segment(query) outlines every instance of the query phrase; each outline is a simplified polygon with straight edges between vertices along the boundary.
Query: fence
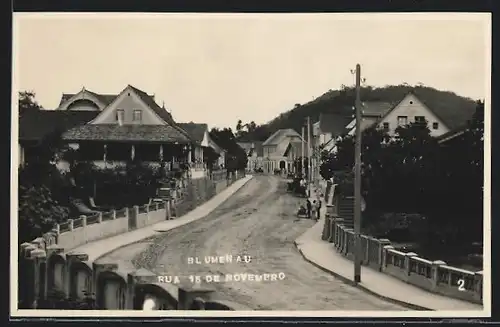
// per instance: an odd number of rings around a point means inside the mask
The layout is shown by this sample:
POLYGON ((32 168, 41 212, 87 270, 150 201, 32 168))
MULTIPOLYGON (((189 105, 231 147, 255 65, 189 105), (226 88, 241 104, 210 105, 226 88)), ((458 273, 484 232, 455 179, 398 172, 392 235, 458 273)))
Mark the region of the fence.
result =
MULTIPOLYGON (((362 264, 390 275, 411 284, 435 293, 475 303, 482 304, 483 272, 474 272, 448 266, 444 261, 431 261, 421 258, 417 254, 412 252, 408 253, 396 250, 388 239, 378 239, 365 235, 361 235, 360 239, 362 247, 362 264)), ((352 229, 344 225, 344 220, 336 215, 333 203, 327 204, 327 213, 322 238, 334 244, 336 250, 348 258, 352 260, 354 256, 354 248, 355 236, 352 229)))

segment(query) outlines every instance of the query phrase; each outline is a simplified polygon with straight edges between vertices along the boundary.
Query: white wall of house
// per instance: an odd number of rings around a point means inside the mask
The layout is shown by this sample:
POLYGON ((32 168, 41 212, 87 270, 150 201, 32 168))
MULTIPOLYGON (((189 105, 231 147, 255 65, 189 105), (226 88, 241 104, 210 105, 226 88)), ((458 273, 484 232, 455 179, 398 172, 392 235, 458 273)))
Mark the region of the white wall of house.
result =
POLYGON ((132 124, 155 125, 164 125, 165 123, 155 112, 151 110, 131 88, 127 87, 103 112, 90 123, 93 124, 117 124, 117 110, 124 110, 123 124, 129 125, 132 124), (135 110, 140 110, 141 114, 141 121, 136 121, 133 120, 135 110))
POLYGON ((389 134, 394 134, 395 130, 398 126, 398 117, 407 117, 407 123, 415 122, 415 117, 422 116, 426 118, 431 135, 435 137, 443 134, 449 132, 448 127, 428 108, 416 97, 412 94, 410 94, 400 103, 379 123, 379 127, 383 128, 384 123, 389 123, 389 134))

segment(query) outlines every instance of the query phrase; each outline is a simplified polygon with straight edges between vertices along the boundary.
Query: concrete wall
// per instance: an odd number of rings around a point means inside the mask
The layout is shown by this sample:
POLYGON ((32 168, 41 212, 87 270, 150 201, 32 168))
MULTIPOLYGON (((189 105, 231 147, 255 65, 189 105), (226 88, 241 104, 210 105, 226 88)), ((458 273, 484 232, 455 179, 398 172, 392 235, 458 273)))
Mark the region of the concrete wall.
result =
POLYGON ((92 216, 83 216, 58 225, 50 232, 30 242, 21 244, 19 255, 19 280, 25 281, 19 284, 19 309, 44 308, 49 300, 49 291, 58 290, 67 298, 83 299, 88 293, 95 300, 100 309, 141 309, 145 298, 153 299, 158 310, 234 310, 226 304, 214 298, 215 294, 212 290, 191 289, 191 285, 176 285, 158 282, 156 275, 144 269, 132 272, 114 263, 97 264, 90 261, 87 254, 72 250, 83 244, 153 224, 168 219, 181 216, 209 199, 240 178, 244 177, 244 173, 231 174, 228 180, 224 171, 213 173, 212 179, 204 178, 190 180, 184 189, 172 193, 177 196, 141 206, 102 213, 92 216), (210 303, 206 308, 205 302, 210 303))
MULTIPOLYGON (((395 250, 389 239, 378 239, 365 235, 361 235, 361 245, 363 249, 362 258, 362 264, 371 268, 385 273, 413 285, 431 292, 476 303, 482 304, 483 271, 474 272, 448 266, 442 261, 430 261, 420 257, 415 253, 407 253, 395 250)), ((349 227, 344 225, 344 220, 338 216, 338 209, 335 199, 330 192, 335 188, 329 185, 327 189, 325 202, 327 209, 322 239, 333 243, 337 251, 353 261, 355 238, 353 230, 349 227)))

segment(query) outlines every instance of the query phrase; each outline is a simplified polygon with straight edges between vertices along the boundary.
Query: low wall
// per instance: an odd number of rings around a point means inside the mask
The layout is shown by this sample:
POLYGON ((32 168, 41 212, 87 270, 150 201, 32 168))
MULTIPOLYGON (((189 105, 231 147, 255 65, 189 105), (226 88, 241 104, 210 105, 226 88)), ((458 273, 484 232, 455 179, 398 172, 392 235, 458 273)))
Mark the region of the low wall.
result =
POLYGON ((63 295, 65 304, 71 300, 86 298, 89 293, 100 309, 141 309, 145 298, 153 299, 158 309, 165 310, 215 310, 210 307, 225 308, 225 304, 214 299, 214 292, 206 290, 195 290, 158 281, 157 276, 143 269, 135 272, 124 273, 116 263, 97 264, 88 261, 88 254, 71 251, 80 245, 181 216, 211 198, 236 180, 242 178, 245 174, 235 174, 228 180, 224 171, 210 178, 191 179, 184 188, 171 193, 177 195, 162 200, 157 199, 151 204, 98 213, 91 216, 83 216, 58 225, 50 232, 28 243, 24 243, 20 246, 19 257, 19 282, 18 296, 19 309, 38 308, 47 308, 51 299, 50 292, 57 291, 63 295), (194 303, 196 298, 209 303, 207 307, 194 303))
POLYGON ((19 283, 19 293, 21 300, 18 304, 20 309, 63 309, 61 304, 76 303, 80 306, 64 307, 70 309, 118 310, 142 310, 146 299, 151 300, 154 304, 154 310, 242 310, 241 306, 224 301, 219 300, 213 289, 195 288, 191 285, 180 285, 166 282, 150 271, 144 269, 123 273, 115 263, 88 263, 88 256, 84 253, 78 253, 64 254, 64 249, 56 245, 47 246, 44 250, 33 244, 25 243, 21 246, 19 259, 25 283, 19 283), (85 303, 92 303, 92 307, 80 307, 85 303))
MULTIPOLYGON (((392 276, 413 285, 435 293, 475 303, 482 304, 483 271, 474 272, 448 266, 444 261, 431 261, 421 258, 417 254, 412 252, 408 253, 395 250, 389 239, 378 239, 365 235, 360 236, 362 252, 362 264, 369 267, 392 276)), ((338 217, 335 205, 327 204, 327 212, 324 225, 322 239, 333 243, 337 251, 353 261, 355 246, 355 235, 353 229, 344 225, 343 219, 338 217)))

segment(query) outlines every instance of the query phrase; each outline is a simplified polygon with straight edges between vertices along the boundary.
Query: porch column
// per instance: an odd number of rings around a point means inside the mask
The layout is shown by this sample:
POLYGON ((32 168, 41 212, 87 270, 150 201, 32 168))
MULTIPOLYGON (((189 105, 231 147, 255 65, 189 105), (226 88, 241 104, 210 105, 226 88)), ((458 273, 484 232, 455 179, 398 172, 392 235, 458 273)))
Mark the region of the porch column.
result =
POLYGON ((106 163, 107 159, 107 144, 104 144, 103 149, 104 149, 103 158, 104 163, 106 163))
POLYGON ((163 144, 160 144, 159 153, 159 160, 162 161, 163 161, 163 144))
POLYGON ((192 147, 190 143, 188 146, 188 163, 191 164, 192 162, 192 147))
POLYGON ((131 159, 134 160, 135 156, 135 147, 133 143, 131 146, 131 159))

